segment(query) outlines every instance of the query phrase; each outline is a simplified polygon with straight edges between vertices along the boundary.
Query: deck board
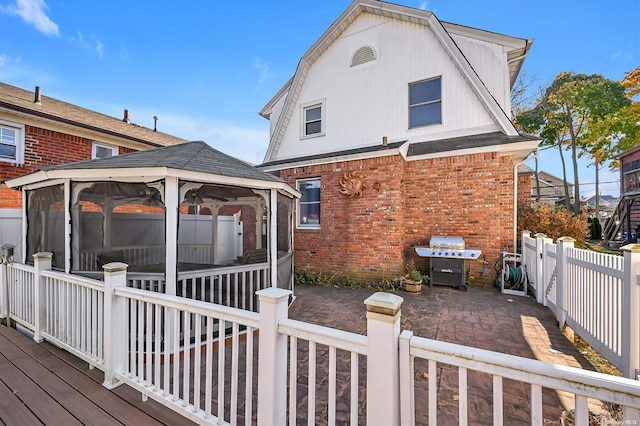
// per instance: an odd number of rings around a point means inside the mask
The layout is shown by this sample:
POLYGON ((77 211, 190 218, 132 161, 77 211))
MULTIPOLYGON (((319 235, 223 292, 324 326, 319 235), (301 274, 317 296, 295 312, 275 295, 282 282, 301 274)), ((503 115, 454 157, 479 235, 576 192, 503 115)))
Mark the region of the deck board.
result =
POLYGON ((177 413, 152 400, 142 401, 140 393, 124 385, 110 391, 102 386, 104 375, 101 371, 96 369, 90 370, 85 362, 65 351, 49 343, 37 343, 12 328, 0 326, 0 423, 20 425, 31 424, 58 425, 63 424, 118 425, 188 425, 193 423, 177 413))

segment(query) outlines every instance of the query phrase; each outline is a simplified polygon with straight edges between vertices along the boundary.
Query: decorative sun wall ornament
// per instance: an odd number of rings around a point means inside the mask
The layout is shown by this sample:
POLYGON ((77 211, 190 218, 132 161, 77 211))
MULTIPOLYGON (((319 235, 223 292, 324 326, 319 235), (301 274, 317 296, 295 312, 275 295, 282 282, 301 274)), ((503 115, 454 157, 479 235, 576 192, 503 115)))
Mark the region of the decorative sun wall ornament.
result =
POLYGON ((355 171, 349 174, 345 173, 343 178, 341 179, 340 184, 342 188, 341 193, 352 197, 356 196, 360 197, 366 188, 366 187, 363 181, 365 177, 364 175, 357 171, 355 171))

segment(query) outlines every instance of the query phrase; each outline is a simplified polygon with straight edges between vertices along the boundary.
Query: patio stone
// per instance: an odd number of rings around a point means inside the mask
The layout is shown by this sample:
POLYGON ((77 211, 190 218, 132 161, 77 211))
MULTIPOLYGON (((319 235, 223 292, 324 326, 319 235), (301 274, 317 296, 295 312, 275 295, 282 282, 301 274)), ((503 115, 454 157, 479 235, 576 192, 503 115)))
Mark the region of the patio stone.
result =
MULTIPOLYGON (((564 365, 595 370, 562 333, 551 311, 538 303, 531 297, 504 295, 494 287, 470 286, 467 292, 444 286, 433 286, 431 290, 413 295, 400 290, 397 294, 404 298, 401 315, 401 330, 412 330, 414 335, 564 365)), ((307 285, 295 287, 296 301, 289 311, 289 318, 366 335, 366 308, 363 301, 376 291, 307 285)), ((493 413, 491 375, 468 371, 468 407, 470 424, 491 424, 493 413)), ((438 364, 438 424, 458 424, 458 369, 450 366, 438 364)), ((530 385, 503 379, 503 408, 505 424, 530 423, 530 385)), ((573 408, 573 397, 545 388, 543 392, 543 415, 547 424, 558 424, 562 411, 573 408)), ((429 415, 427 411, 428 382, 422 373, 427 371, 426 361, 416 360, 415 380, 416 392, 416 424, 427 424, 429 415)), ((342 386, 346 394, 338 394, 339 407, 348 407, 348 387, 342 386)), ((325 366, 327 362, 318 360, 318 379, 326 377, 325 366)), ((306 406, 299 400, 298 417, 306 417, 306 406)), ((316 408, 322 412, 327 410, 319 400, 316 408)), ((318 386, 326 394, 324 378, 318 386)), ((361 357, 360 364, 361 372, 366 364, 366 360, 361 357)), ((307 377, 302 377, 299 383, 306 383, 307 377)))

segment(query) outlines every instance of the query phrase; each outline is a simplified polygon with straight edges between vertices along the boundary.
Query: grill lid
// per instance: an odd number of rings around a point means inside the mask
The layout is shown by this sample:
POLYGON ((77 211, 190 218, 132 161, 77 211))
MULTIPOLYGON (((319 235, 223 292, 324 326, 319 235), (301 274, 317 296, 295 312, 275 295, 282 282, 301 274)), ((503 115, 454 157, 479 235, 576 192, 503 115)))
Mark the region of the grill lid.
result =
POLYGON ((430 248, 437 249, 446 249, 465 250, 465 243, 464 239, 460 236, 449 236, 433 235, 430 240, 430 248))

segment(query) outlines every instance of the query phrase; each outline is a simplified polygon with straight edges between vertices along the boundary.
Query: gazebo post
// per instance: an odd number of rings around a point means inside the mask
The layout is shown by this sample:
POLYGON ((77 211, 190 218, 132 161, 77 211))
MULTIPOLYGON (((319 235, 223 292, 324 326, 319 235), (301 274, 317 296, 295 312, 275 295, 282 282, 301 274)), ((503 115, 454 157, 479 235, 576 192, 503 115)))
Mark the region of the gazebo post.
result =
POLYGON ((271 287, 275 288, 278 287, 277 279, 278 275, 277 266, 278 261, 277 244, 277 202, 278 190, 272 188, 270 191, 269 222, 268 239, 270 259, 269 258, 270 270, 271 287))
POLYGON ((165 269, 165 280, 166 284, 165 293, 169 295, 177 295, 177 252, 178 230, 179 204, 179 192, 178 177, 168 176, 165 179, 165 204, 166 210, 165 233, 166 242, 165 243, 166 250, 165 269))

